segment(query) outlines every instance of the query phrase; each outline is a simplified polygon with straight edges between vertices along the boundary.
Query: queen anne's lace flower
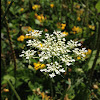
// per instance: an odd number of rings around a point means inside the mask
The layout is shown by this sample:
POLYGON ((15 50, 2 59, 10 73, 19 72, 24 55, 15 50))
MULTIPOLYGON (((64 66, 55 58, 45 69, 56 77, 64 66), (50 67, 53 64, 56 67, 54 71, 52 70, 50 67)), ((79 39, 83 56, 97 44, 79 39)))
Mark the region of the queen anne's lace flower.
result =
POLYGON ((39 71, 44 72, 48 72, 50 77, 52 77, 56 76, 56 74, 60 75, 61 71, 62 73, 66 71, 64 69, 61 64, 60 66, 58 62, 53 62, 55 63, 46 64, 47 68, 46 69, 42 69, 39 71))
MULTIPOLYGON (((54 31, 53 34, 50 35, 49 33, 45 33, 45 38, 40 41, 38 38, 35 37, 39 37, 42 36, 42 31, 34 30, 35 31, 28 34, 26 35, 30 35, 35 38, 32 40, 28 40, 27 42, 27 46, 32 47, 30 48, 34 47, 38 49, 39 50, 39 54, 37 50, 37 52, 39 59, 39 61, 46 64, 46 67, 44 69, 40 69, 41 72, 45 72, 50 74, 49 75, 51 78, 57 75, 61 75, 61 73, 64 73, 67 66, 69 66, 73 64, 74 61, 75 63, 75 57, 85 57, 85 53, 87 52, 86 48, 84 48, 80 49, 81 43, 78 43, 78 41, 69 40, 66 45, 65 41, 66 43, 66 39, 64 38, 66 35, 59 31, 54 31)), ((26 59, 32 58, 32 57, 34 58, 36 51, 32 50, 26 50, 28 51, 23 51, 21 56, 22 57, 26 57, 26 59)))
POLYGON ((32 31, 30 31, 28 35, 27 33, 26 35, 34 37, 40 37, 42 33, 42 31, 36 30, 32 31))
POLYGON ((21 56, 20 54, 20 57, 26 57, 26 59, 32 58, 36 52, 37 51, 31 50, 24 51, 23 49, 21 56))

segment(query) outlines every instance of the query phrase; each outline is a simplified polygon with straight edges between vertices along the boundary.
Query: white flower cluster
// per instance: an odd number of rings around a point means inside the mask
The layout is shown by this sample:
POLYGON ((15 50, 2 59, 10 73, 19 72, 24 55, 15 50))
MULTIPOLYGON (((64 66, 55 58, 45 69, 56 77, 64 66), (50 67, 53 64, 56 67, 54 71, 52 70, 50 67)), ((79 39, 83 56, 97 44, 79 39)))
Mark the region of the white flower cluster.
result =
POLYGON ((42 33, 42 31, 36 30, 35 29, 32 33, 30 30, 29 34, 25 34, 32 37, 40 37, 42 33))
MULTIPOLYGON (((66 35, 59 31, 54 31, 53 34, 50 35, 49 33, 45 33, 45 39, 43 39, 40 41, 39 39, 35 38, 32 40, 28 40, 27 42, 27 46, 38 48, 40 52, 38 55, 39 56, 39 60, 40 62, 44 62, 46 63, 46 67, 47 68, 39 70, 42 72, 46 72, 50 74, 49 75, 51 78, 55 76, 56 76, 56 74, 60 75, 62 73, 60 72, 65 72, 65 68, 64 67, 71 65, 72 65, 72 62, 75 62, 74 55, 77 56, 85 57, 85 52, 86 52, 88 51, 84 49, 86 48, 79 49, 79 46, 81 46, 81 43, 78 43, 78 41, 75 42, 71 40, 67 42, 67 44, 65 43, 66 39, 64 38, 65 36, 66 35), (62 64, 66 66, 64 66, 60 65, 62 64)), ((27 60, 29 57, 30 59, 30 55, 31 57, 37 52, 33 50, 27 50, 29 51, 24 52, 26 51, 21 52, 24 53, 20 56, 25 56, 27 60)), ((30 35, 34 37, 34 36, 36 37, 41 36, 42 32, 43 31, 34 31, 33 33, 32 31, 30 35), (34 35, 37 34, 39 35, 34 35)))
POLYGON ((55 61, 54 63, 46 64, 47 68, 39 70, 42 72, 44 71, 45 72, 51 73, 49 75, 51 78, 55 76, 56 76, 56 74, 60 75, 61 72, 65 72, 64 67, 63 69, 62 65, 59 65, 59 63, 55 61))
POLYGON ((26 57, 26 59, 29 59, 33 57, 36 52, 37 51, 31 50, 24 51, 23 49, 21 56, 20 54, 20 57, 26 57))
POLYGON ((78 49, 80 48, 74 48, 74 50, 72 50, 76 55, 81 57, 85 57, 85 53, 87 52, 86 48, 78 49))
POLYGON ((56 38, 61 38, 66 36, 67 35, 60 32, 62 31, 54 31, 53 34, 54 34, 58 37, 56 38))
POLYGON ((78 41, 75 42, 71 40, 67 42, 67 44, 70 48, 71 49, 72 49, 76 47, 81 46, 81 43, 78 43, 78 41))

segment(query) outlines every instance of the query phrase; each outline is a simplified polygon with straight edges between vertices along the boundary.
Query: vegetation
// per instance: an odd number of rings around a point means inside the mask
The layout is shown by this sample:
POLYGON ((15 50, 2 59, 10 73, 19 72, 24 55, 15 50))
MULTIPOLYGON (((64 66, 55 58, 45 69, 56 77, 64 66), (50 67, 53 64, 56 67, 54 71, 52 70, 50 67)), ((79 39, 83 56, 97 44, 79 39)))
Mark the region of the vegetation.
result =
POLYGON ((100 39, 100 0, 58 0, 1 0, 1 100, 99 100, 100 98, 100 39))

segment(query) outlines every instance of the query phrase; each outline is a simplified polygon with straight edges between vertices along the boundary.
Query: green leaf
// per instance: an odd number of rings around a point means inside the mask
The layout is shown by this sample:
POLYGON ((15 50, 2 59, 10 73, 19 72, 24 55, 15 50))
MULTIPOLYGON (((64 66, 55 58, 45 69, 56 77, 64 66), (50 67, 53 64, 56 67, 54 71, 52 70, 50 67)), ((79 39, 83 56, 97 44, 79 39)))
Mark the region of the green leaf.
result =
POLYGON ((26 100, 34 100, 34 95, 31 96, 30 94, 27 98, 29 98, 26 100))
POLYGON ((39 20, 35 19, 35 24, 41 25, 39 24, 41 24, 39 20))
POLYGON ((13 81, 12 82, 12 84, 15 84, 15 78, 14 77, 9 75, 6 75, 3 77, 4 81, 9 80, 13 81))
POLYGON ((34 68, 30 65, 28 65, 28 67, 29 69, 34 71, 34 68))
POLYGON ((100 0, 99 0, 97 4, 96 5, 97 12, 100 13, 100 0))
POLYGON ((70 85, 72 84, 68 81, 64 82, 69 85, 70 85))
POLYGON ((22 76, 21 79, 22 79, 26 82, 30 81, 29 80, 29 77, 27 76, 22 76))
POLYGON ((23 84, 24 83, 19 81, 19 80, 17 81, 16 82, 16 88, 17 88, 23 84))
MULTIPOLYGON (((97 50, 94 50, 90 59, 88 63, 88 67, 87 70, 91 69, 92 66, 96 55, 97 50)), ((96 63, 96 67, 99 63, 100 64, 100 53, 96 63)))
POLYGON ((28 83, 29 88, 32 90, 35 88, 33 84, 32 84, 30 80, 28 83))

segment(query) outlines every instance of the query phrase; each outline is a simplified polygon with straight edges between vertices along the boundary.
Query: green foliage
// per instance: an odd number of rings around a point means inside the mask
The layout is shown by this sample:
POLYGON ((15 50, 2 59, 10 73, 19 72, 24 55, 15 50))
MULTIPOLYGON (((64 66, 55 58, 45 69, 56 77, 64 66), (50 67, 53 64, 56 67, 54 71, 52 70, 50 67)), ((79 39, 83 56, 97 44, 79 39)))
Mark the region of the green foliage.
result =
POLYGON ((97 12, 100 13, 100 0, 99 0, 97 4, 96 5, 97 12))
MULTIPOLYGON (((100 81, 99 77, 100 71, 100 53, 96 63, 93 78, 92 83, 90 86, 88 77, 89 73, 89 69, 90 70, 92 66, 96 55, 97 49, 98 48, 94 48, 98 37, 97 36, 99 26, 97 24, 99 20, 100 6, 100 0, 92 0, 87 2, 87 3, 82 0, 77 1, 77 0, 71 1, 73 0, 17 0, 13 2, 13 3, 6 14, 6 17, 9 30, 8 30, 6 26, 5 19, 1 25, 1 99, 4 100, 17 100, 17 98, 21 98, 21 100, 50 100, 48 99, 44 99, 41 94, 37 95, 39 94, 35 92, 33 92, 40 88, 41 93, 43 92, 48 96, 53 96, 52 99, 55 100, 64 100, 65 96, 67 97, 67 100, 99 100, 100 96, 100 81), (51 35, 54 30, 58 30, 62 32, 68 32, 68 35, 65 36, 66 41, 71 40, 71 39, 76 41, 77 40, 82 43, 82 46, 92 50, 92 53, 88 54, 87 55, 85 59, 86 60, 81 61, 77 59, 76 58, 76 62, 74 66, 68 66, 66 73, 65 73, 60 76, 55 77, 52 81, 50 79, 45 72, 44 74, 34 68, 34 63, 36 63, 40 60, 38 58, 34 59, 30 59, 32 63, 28 64, 29 62, 24 58, 20 58, 19 55, 20 55, 22 50, 27 50, 28 46, 26 48, 25 45, 27 45, 26 41, 30 39, 25 37, 28 32, 29 34, 28 28, 29 30, 29 27, 34 30, 34 29, 38 29, 44 32, 44 33, 41 39, 44 38, 45 33, 50 33, 51 35), (11 50, 11 44, 12 44, 13 47, 15 52, 16 58, 16 63, 17 67, 15 72, 15 68, 13 56, 11 50), (40 5, 40 8, 36 9, 32 9, 32 8, 35 4, 40 5), (18 38, 23 34, 24 38, 21 42, 18 38), (8 35, 8 31, 9 31, 10 35, 11 43, 10 45, 10 43, 8 35), (61 26, 61 24, 66 24, 66 25, 63 29, 61 26), (10 93, 8 93, 3 89, 8 89, 10 93), (75 26, 80 27, 73 31, 75 26), (97 85, 97 87, 93 89, 93 85, 97 85), (51 4, 55 5, 52 7, 49 5, 51 4), (95 11, 94 7, 95 7, 97 11, 95 11), (83 31, 79 31, 80 28, 83 31), (10 81, 10 85, 9 83, 8 81, 10 81), (88 17, 85 16, 88 15, 88 17)), ((1 0, 1 21, 3 18, 4 14, 6 11, 11 1, 5 0, 1 0)), ((36 48, 33 49, 37 50, 36 48)))

